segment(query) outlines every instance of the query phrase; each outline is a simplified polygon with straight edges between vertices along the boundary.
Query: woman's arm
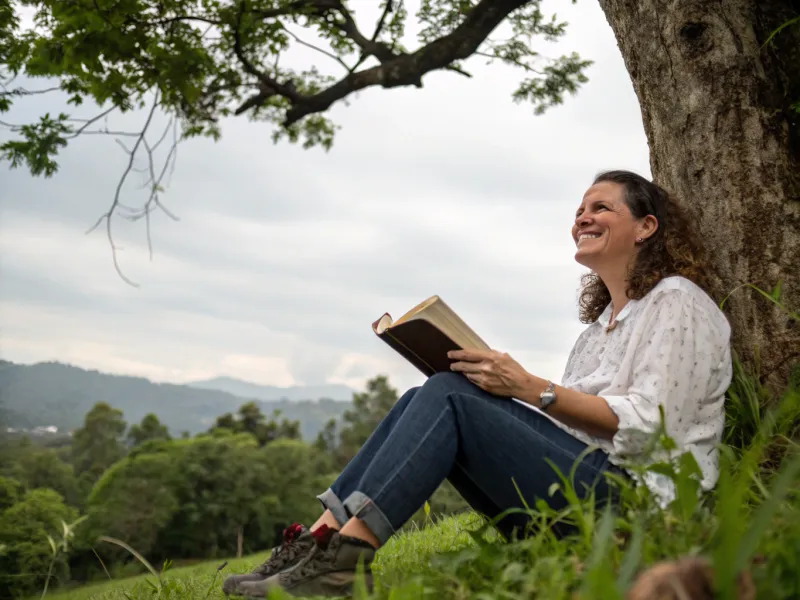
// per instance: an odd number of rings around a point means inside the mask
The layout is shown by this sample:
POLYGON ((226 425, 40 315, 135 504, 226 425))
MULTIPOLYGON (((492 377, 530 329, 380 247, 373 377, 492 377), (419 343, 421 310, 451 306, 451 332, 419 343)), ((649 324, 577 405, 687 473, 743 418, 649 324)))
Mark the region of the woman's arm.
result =
MULTIPOLYGON (((550 405, 546 410, 547 414, 573 428, 581 430, 598 437, 611 440, 618 430, 619 419, 602 397, 591 395, 555 384, 556 402, 550 405)), ((547 381, 533 375, 529 375, 530 380, 523 391, 513 397, 539 408, 541 407, 540 394, 546 389, 547 381)))
MULTIPOLYGON (((449 353, 449 357, 458 360, 450 366, 453 371, 462 372, 471 381, 486 391, 495 395, 515 398, 540 408, 540 395, 546 388, 549 382, 528 372, 507 354, 494 351, 460 350, 449 353)), ((611 440, 617 431, 618 418, 603 398, 587 394, 557 385, 555 389, 557 400, 547 408, 547 414, 563 422, 568 426, 583 430, 590 434, 611 440)))

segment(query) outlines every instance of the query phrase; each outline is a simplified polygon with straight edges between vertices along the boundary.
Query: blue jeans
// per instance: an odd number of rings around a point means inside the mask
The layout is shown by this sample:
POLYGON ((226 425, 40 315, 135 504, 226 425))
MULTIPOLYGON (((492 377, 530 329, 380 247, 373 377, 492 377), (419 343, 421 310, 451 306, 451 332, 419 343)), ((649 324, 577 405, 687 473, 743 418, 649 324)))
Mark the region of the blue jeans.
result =
MULTIPOLYGON (((448 479, 475 511, 491 519, 511 507, 523 507, 519 492, 531 508, 539 497, 557 510, 567 503, 561 494, 548 495, 549 486, 560 479, 544 459, 548 457, 567 477, 577 457, 588 446, 555 425, 546 417, 514 402, 485 392, 458 373, 440 373, 431 377, 420 387, 409 390, 400 398, 328 490, 317 497, 342 526, 353 515, 362 520, 382 544, 416 512, 444 480, 448 479)), ((595 450, 586 455, 576 469, 574 483, 578 494, 585 493, 586 486, 594 487, 598 501, 611 498, 613 490, 602 475, 605 470, 620 471, 610 464, 606 452, 595 450)), ((498 529, 507 537, 524 528, 528 516, 512 513, 498 522, 498 529)))

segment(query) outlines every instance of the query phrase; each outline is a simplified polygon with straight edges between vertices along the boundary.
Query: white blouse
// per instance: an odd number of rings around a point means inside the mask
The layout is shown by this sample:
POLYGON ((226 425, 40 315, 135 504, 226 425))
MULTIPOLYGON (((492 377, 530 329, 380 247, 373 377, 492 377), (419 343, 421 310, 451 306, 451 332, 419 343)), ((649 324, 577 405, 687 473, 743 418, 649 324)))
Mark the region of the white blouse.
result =
MULTIPOLYGON (((674 457, 691 450, 702 473, 702 488, 711 490, 718 478, 718 444, 723 433, 725 392, 732 379, 729 322, 714 301, 697 285, 679 275, 662 279, 644 298, 629 301, 617 316, 615 328, 606 333, 611 310, 610 306, 579 336, 569 358, 561 386, 604 398, 619 420, 618 431, 612 440, 598 438, 555 421, 560 426, 585 443, 598 446, 610 454, 610 462, 620 465, 628 460, 640 458, 660 420, 659 406, 663 406, 666 431, 678 447, 674 457)), ((675 497, 672 481, 664 475, 648 472, 644 481, 664 507, 675 497)), ((665 455, 653 454, 650 460, 659 461, 666 459, 665 455)))

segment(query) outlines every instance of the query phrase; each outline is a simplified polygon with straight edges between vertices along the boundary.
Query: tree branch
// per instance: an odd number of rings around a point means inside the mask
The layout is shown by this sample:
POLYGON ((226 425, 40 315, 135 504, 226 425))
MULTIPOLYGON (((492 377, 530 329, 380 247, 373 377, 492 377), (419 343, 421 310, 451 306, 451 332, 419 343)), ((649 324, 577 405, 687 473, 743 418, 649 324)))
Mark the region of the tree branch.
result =
POLYGON ((295 10, 298 6, 309 7, 319 15, 335 9, 344 19, 344 24, 337 25, 367 54, 375 56, 382 64, 363 71, 350 72, 341 80, 320 92, 308 96, 300 94, 291 83, 283 84, 259 70, 249 61, 242 48, 240 28, 247 0, 241 0, 236 24, 233 33, 235 54, 246 72, 258 79, 260 92, 249 99, 234 112, 238 115, 251 108, 263 105, 271 96, 280 95, 291 103, 282 126, 287 128, 309 115, 326 111, 331 105, 353 93, 372 86, 390 88, 411 85, 422 88, 422 76, 432 71, 442 69, 454 71, 466 76, 470 75, 451 64, 456 61, 466 59, 474 53, 497 26, 513 11, 527 4, 528 0, 481 0, 454 30, 410 54, 397 54, 386 45, 368 40, 356 27, 352 16, 339 0, 301 0, 286 7, 269 11, 256 11, 260 16, 273 17, 295 10))
POLYGON ((196 15, 177 15, 177 16, 149 21, 139 21, 134 18, 131 19, 141 25, 158 26, 168 25, 177 22, 195 21, 209 24, 210 25, 222 25, 223 21, 216 19, 211 19, 207 17, 196 15))
POLYGON ((241 24, 245 11, 246 0, 241 0, 236 22, 233 30, 234 44, 233 49, 235 55, 242 65, 243 69, 249 74, 255 77, 259 83, 260 93, 247 101, 240 108, 236 110, 235 114, 240 114, 252 106, 262 104, 271 96, 278 94, 288 99, 295 104, 303 99, 291 83, 283 85, 256 68, 245 55, 241 43, 241 24))
POLYGON ((386 4, 377 24, 371 39, 372 42, 375 42, 382 31, 387 17, 393 11, 394 5, 394 0, 386 0, 386 4))
MULTIPOLYGON (((343 24, 336 24, 348 38, 350 38, 362 51, 362 55, 373 56, 381 63, 392 60, 398 56, 390 47, 375 40, 380 29, 376 28, 376 35, 371 39, 366 38, 358 28, 356 23, 349 10, 340 2, 336 2, 336 10, 341 15, 344 20, 343 24)), ((387 9, 391 4, 391 0, 387 4, 387 9)), ((385 17, 386 11, 383 12, 385 17)))
POLYGON ((435 70, 446 69, 454 61, 466 59, 474 53, 497 26, 513 11, 527 4, 527 0, 481 0, 468 14, 464 21, 450 33, 435 40, 411 54, 400 55, 382 64, 363 71, 352 73, 333 85, 311 96, 290 99, 293 105, 287 112, 283 126, 288 127, 309 115, 325 111, 334 103, 357 91, 374 86, 389 88, 412 85, 421 87, 423 75, 435 70))

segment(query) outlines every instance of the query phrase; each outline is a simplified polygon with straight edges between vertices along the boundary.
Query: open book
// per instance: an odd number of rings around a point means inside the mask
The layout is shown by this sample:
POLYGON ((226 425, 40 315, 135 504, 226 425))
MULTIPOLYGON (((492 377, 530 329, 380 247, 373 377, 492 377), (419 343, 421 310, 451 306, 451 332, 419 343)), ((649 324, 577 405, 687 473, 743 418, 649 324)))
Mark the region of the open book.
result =
POLYGON ((489 350, 489 346, 438 296, 432 296, 407 312, 394 322, 388 312, 372 324, 373 331, 385 342, 424 374, 430 376, 438 372, 449 372, 452 360, 447 357, 447 351, 459 349, 474 349, 489 350))

